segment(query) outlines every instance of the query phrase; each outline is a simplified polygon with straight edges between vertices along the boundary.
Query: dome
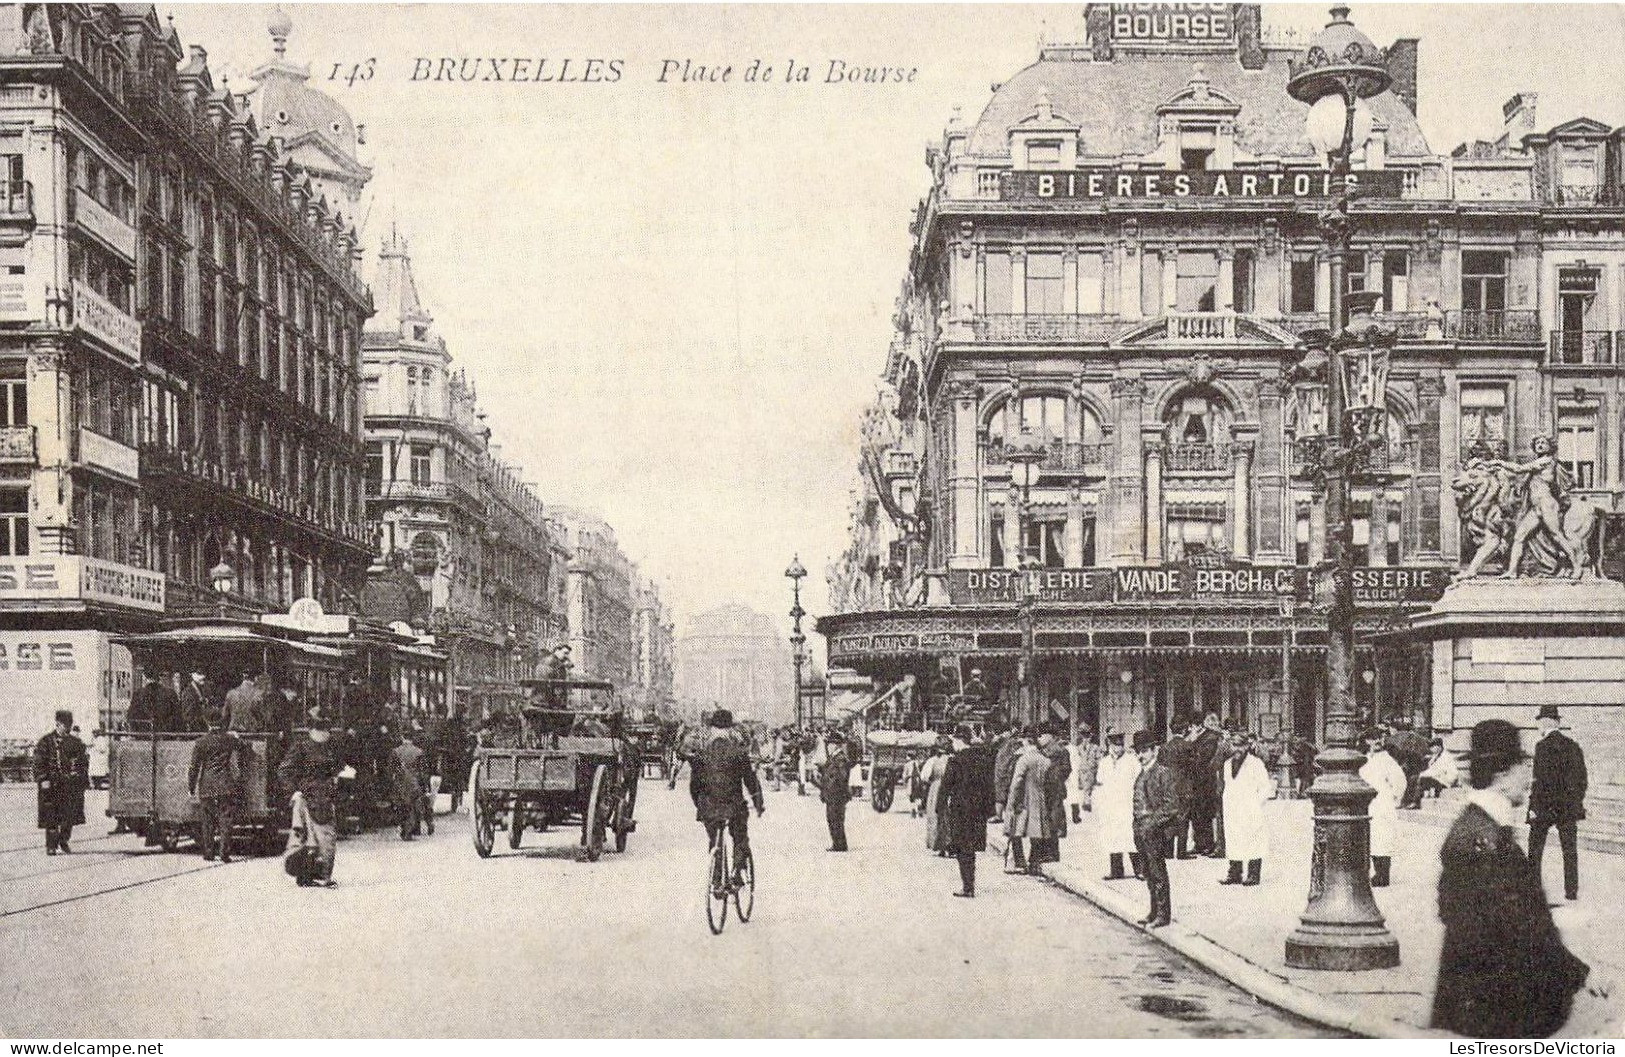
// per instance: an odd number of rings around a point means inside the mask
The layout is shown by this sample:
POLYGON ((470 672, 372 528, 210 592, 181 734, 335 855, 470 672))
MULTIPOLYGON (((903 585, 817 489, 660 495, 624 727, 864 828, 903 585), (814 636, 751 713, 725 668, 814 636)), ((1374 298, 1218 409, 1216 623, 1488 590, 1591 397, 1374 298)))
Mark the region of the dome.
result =
POLYGON ((779 640, 780 634, 771 618, 740 605, 726 605, 692 617, 685 638, 718 638, 723 637, 779 640))
POLYGON ((309 85, 309 67, 286 61, 285 54, 287 41, 292 31, 292 19, 278 6, 271 15, 266 26, 273 42, 274 58, 251 74, 257 84, 253 100, 257 121, 264 132, 291 145, 312 136, 318 136, 350 163, 358 163, 358 137, 354 121, 346 109, 335 99, 309 85))

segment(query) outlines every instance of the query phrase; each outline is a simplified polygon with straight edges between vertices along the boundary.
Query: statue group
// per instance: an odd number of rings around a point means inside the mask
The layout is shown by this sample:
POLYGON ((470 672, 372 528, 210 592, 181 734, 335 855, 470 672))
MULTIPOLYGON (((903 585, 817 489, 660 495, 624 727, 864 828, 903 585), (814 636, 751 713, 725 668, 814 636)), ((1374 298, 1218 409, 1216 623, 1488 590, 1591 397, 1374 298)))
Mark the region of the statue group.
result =
POLYGON ((1465 580, 1496 571, 1503 577, 1567 577, 1576 580, 1599 575, 1600 540, 1604 511, 1596 504, 1573 495, 1573 479, 1558 458, 1552 437, 1540 434, 1531 442, 1532 458, 1525 463, 1498 459, 1488 444, 1472 449, 1453 485, 1464 534, 1474 551, 1457 578, 1465 580))

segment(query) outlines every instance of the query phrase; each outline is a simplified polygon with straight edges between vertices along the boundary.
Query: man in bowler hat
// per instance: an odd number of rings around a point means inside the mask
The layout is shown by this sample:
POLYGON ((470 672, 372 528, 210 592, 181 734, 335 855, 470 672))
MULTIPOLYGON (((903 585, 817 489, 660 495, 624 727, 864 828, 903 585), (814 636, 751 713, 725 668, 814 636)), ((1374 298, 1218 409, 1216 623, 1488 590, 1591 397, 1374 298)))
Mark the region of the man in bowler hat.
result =
POLYGON ((837 731, 831 731, 826 738, 826 757, 818 772, 817 782, 821 798, 826 808, 826 818, 831 840, 830 852, 844 852, 848 850, 845 823, 847 805, 852 798, 850 776, 852 761, 847 744, 837 731))
POLYGON ((749 812, 746 802, 747 793, 759 816, 765 811, 765 805, 759 779, 751 763, 745 741, 735 729, 732 712, 718 708, 708 718, 708 729, 691 754, 690 794, 695 806, 698 820, 707 831, 708 848, 721 838, 722 830, 726 825, 732 838, 735 881, 739 881, 750 850, 748 830, 749 812))
POLYGON ((55 728, 37 741, 33 754, 33 772, 37 785, 37 825, 46 831, 46 851, 48 855, 71 853, 68 843, 73 826, 85 823, 84 793, 89 784, 89 762, 86 747, 72 732, 73 720, 71 711, 61 709, 55 713, 55 728))
POLYGON ((1558 832, 1563 858, 1565 898, 1571 902, 1578 898, 1577 822, 1587 817, 1583 805, 1588 780, 1584 755, 1579 745, 1559 730, 1560 718, 1555 704, 1541 706, 1537 720, 1541 735, 1534 751, 1533 782, 1529 797, 1529 856, 1536 878, 1540 879, 1544 847, 1549 830, 1555 826, 1558 832))
POLYGON ((1445 928, 1430 1026, 1474 1038, 1539 1038, 1554 1034, 1568 1019, 1574 994, 1585 984, 1590 968, 1566 949, 1552 919, 1538 876, 1518 845, 1512 828, 1530 788, 1531 767, 1520 745, 1518 728, 1503 720, 1486 720, 1473 727, 1468 755, 1471 793, 1441 848, 1442 869, 1438 889, 1439 914, 1445 928))
POLYGON ((1150 910, 1139 923, 1153 929, 1166 925, 1171 921, 1171 891, 1166 859, 1171 847, 1174 827, 1183 823, 1184 816, 1174 775, 1171 769, 1159 760, 1157 739, 1151 731, 1138 731, 1134 736, 1133 745, 1143 767, 1135 780, 1133 800, 1135 844, 1142 863, 1150 899, 1150 910))

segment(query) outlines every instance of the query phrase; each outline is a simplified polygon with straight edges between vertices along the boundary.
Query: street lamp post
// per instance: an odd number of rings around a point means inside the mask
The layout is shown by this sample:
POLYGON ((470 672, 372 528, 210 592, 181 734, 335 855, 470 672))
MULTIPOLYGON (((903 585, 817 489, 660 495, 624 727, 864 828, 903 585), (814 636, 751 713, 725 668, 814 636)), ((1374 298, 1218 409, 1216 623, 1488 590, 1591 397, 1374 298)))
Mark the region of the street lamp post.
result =
POLYGON ((1013 480, 1021 488, 1021 499, 1018 514, 1018 563, 1017 592, 1018 614, 1021 630, 1022 653, 1018 674, 1021 713, 1024 724, 1033 722, 1035 710, 1032 698, 1033 669, 1035 661, 1035 619, 1032 594, 1027 583, 1028 570, 1038 562, 1027 545, 1031 485, 1038 477, 1046 452, 1030 429, 1023 427, 1019 441, 1007 453, 1013 480))
POLYGON ((231 565, 223 560, 209 571, 209 576, 211 585, 216 594, 219 618, 224 619, 230 594, 234 590, 236 575, 231 565))
MULTIPOLYGON (((1355 748, 1356 718, 1350 675, 1354 641, 1351 552, 1352 532, 1348 471, 1383 410, 1382 378, 1351 379, 1345 370, 1344 271, 1351 240, 1348 184, 1360 100, 1376 96, 1392 84, 1383 53, 1347 20, 1347 7, 1334 7, 1331 22, 1314 38, 1301 63, 1293 63, 1287 92, 1310 107, 1308 130, 1312 143, 1330 157, 1330 169, 1341 189, 1334 208, 1321 215, 1322 234, 1331 255, 1329 334, 1305 337, 1306 346, 1324 344, 1327 370, 1327 433, 1322 463, 1331 564, 1331 588, 1327 620, 1328 711, 1325 748, 1316 760, 1320 772, 1310 789, 1315 827, 1308 902, 1297 929, 1285 941, 1286 964, 1294 968, 1350 971, 1398 966, 1399 948, 1375 902, 1369 880, 1370 803, 1376 792, 1358 776, 1366 757, 1355 748)), ((1360 368, 1363 359, 1357 354, 1347 368, 1360 368)))
POLYGON ((807 570, 799 561, 799 556, 795 555, 783 575, 792 580, 793 588, 793 605, 789 614, 793 620, 793 632, 790 640, 793 648, 794 690, 795 697, 794 706, 795 723, 798 730, 804 727, 802 699, 802 667, 805 662, 805 645, 806 641, 801 622, 806 613, 800 604, 799 593, 800 582, 807 574, 807 570))

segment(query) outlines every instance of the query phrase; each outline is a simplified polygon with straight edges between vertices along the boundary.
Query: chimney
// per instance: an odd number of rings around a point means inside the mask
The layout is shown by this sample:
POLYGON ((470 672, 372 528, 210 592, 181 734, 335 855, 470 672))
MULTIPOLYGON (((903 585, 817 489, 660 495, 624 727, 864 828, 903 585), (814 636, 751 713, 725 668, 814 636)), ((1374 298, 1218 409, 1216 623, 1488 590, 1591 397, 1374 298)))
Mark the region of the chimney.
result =
POLYGON ((1512 97, 1503 105, 1504 133, 1509 149, 1521 149, 1523 138, 1536 132, 1536 109, 1538 97, 1535 92, 1520 92, 1512 97))
POLYGON ((1395 41, 1387 51, 1387 67, 1392 79, 1392 91, 1403 102, 1414 116, 1418 111, 1417 78, 1419 43, 1417 38, 1402 38, 1395 41))

